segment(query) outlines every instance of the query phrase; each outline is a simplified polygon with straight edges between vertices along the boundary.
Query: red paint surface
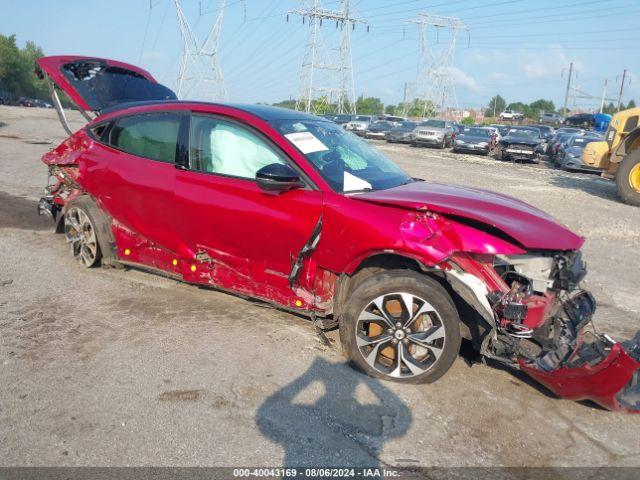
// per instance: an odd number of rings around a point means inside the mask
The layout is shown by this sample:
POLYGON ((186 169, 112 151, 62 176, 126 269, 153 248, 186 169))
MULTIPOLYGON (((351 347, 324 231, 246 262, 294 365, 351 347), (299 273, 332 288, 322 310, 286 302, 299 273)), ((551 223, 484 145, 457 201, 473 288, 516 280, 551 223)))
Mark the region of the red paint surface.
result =
POLYGON ((606 359, 594 366, 585 365, 577 368, 563 368, 549 372, 545 372, 532 367, 521 361, 520 365, 522 370, 537 381, 562 398, 573 400, 591 400, 610 410, 627 411, 640 414, 640 410, 629 410, 621 405, 614 396, 629 383, 633 374, 640 368, 640 364, 625 352, 619 344, 614 344, 606 359))

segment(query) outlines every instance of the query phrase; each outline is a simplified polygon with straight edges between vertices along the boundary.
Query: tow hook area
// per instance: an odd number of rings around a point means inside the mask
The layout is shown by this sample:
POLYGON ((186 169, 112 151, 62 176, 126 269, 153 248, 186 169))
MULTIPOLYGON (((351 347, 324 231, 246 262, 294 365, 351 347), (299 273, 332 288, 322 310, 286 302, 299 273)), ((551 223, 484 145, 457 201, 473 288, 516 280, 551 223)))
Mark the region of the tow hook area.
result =
POLYGON ((596 337, 595 341, 581 344, 562 367, 547 372, 534 362, 520 361, 520 368, 526 373, 560 397, 572 400, 590 400, 610 410, 640 413, 640 332, 638 332, 632 341, 617 344, 607 336, 596 337))

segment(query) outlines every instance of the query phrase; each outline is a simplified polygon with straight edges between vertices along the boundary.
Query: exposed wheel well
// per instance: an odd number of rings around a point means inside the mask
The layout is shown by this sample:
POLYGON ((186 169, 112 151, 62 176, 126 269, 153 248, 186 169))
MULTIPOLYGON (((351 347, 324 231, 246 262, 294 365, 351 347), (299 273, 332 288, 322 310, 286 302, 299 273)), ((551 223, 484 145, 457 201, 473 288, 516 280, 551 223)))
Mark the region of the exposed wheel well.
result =
POLYGON ((460 326, 462 337, 473 341, 475 349, 479 349, 479 342, 486 331, 483 325, 484 321, 477 311, 460 296, 453 288, 442 272, 430 269, 425 265, 420 263, 414 259, 395 254, 378 254, 364 260, 351 275, 342 274, 338 282, 334 302, 333 317, 339 321, 353 290, 372 276, 382 271, 389 270, 400 270, 404 269, 421 273, 435 280, 443 286, 451 298, 458 312, 461 322, 460 326))
POLYGON ((427 268, 414 259, 396 254, 378 254, 367 258, 361 262, 351 275, 343 274, 338 281, 334 303, 334 318, 339 319, 345 305, 356 286, 360 284, 372 276, 381 271, 390 270, 400 270, 405 269, 423 273, 427 272, 427 268))

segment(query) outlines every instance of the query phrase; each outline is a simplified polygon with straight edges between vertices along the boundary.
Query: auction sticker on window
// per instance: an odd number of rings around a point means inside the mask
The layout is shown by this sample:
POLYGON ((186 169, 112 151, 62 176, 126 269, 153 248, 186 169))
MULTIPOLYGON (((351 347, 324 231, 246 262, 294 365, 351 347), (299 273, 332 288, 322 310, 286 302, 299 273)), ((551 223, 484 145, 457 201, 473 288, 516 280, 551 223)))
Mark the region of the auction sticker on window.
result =
POLYGON ((327 146, 325 145, 316 137, 312 133, 307 131, 308 132, 298 132, 287 134, 284 136, 295 145, 303 154, 307 154, 316 152, 329 150, 327 146))

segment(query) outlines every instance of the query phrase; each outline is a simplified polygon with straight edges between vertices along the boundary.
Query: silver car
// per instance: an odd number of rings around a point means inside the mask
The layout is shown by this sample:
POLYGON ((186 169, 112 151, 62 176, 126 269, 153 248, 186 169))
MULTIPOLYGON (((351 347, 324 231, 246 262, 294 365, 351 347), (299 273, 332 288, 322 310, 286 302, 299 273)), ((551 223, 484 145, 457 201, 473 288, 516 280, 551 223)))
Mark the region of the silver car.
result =
POLYGON ((344 128, 360 136, 364 136, 369 126, 373 120, 373 116, 363 115, 357 115, 356 117, 344 125, 344 128))
POLYGON ((431 119, 420 123, 414 130, 411 145, 416 146, 427 145, 442 148, 451 147, 453 143, 453 135, 454 131, 452 122, 444 120, 431 119))

